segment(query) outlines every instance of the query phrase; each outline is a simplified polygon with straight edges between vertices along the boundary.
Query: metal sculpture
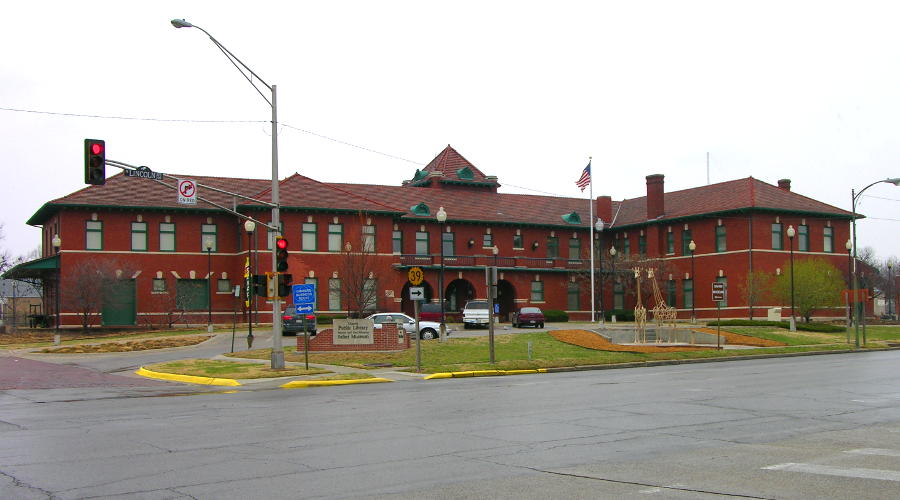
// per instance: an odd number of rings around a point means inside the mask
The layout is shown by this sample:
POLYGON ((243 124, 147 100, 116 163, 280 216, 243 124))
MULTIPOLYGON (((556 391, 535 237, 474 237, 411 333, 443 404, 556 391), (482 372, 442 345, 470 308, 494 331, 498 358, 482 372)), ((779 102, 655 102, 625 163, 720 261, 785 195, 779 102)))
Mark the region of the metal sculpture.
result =
MULTIPOLYGON (((675 325, 675 321, 677 317, 677 310, 673 307, 667 304, 660 290, 657 282, 655 278, 653 269, 647 269, 648 279, 651 280, 655 304, 652 309, 653 317, 657 327, 656 344, 661 342, 660 334, 663 326, 668 324, 674 331, 675 325)), ((675 341, 675 335, 670 335, 668 339, 670 343, 675 341)))
POLYGON ((636 282, 636 304, 634 309, 635 325, 635 332, 634 343, 646 343, 646 329, 647 309, 642 305, 641 288, 641 270, 639 267, 634 269, 634 275, 636 282))

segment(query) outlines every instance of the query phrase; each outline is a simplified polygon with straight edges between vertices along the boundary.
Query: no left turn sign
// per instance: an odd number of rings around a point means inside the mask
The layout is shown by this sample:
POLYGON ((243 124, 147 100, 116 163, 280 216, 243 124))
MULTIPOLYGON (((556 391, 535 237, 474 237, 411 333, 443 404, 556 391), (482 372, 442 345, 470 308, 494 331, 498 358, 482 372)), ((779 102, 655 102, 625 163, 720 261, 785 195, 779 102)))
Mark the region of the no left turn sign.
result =
POLYGON ((187 179, 181 179, 178 183, 178 203, 194 205, 197 203, 197 187, 194 181, 187 179))

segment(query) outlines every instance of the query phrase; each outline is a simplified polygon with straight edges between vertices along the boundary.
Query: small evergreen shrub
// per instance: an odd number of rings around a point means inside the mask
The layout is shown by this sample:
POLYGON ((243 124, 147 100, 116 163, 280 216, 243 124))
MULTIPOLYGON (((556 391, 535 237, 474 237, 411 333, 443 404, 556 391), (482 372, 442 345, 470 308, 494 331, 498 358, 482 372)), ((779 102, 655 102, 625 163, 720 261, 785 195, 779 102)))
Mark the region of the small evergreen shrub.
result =
POLYGON ((568 322, 569 318, 568 314, 563 311, 559 310, 544 310, 543 313, 545 318, 545 322, 568 322))

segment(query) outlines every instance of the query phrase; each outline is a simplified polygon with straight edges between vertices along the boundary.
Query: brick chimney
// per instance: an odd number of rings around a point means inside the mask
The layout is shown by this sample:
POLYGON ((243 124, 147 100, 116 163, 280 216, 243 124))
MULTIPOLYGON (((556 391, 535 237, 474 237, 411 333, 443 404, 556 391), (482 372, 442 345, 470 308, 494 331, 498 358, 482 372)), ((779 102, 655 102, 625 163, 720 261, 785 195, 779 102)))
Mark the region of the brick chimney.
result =
POLYGON ((789 179, 781 179, 779 180, 778 181, 778 187, 787 191, 791 191, 791 180, 789 179))
POLYGON ((602 219, 607 227, 612 223, 612 201, 610 196, 598 196, 595 201, 595 213, 598 218, 602 219))
POLYGON ((647 219, 652 220, 661 216, 665 213, 664 200, 664 175, 660 174, 655 174, 646 176, 647 195, 646 199, 647 219))

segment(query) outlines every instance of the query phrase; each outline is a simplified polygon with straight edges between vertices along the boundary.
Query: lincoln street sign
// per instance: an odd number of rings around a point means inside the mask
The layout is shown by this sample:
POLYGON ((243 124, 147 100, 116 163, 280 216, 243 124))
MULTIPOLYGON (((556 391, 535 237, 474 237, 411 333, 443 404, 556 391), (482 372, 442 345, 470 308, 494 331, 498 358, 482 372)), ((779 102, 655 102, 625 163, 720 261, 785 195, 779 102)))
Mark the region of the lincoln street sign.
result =
POLYGON ((163 173, 158 172, 154 172, 149 168, 145 166, 141 166, 132 170, 127 168, 124 172, 125 176, 143 178, 157 180, 163 180, 163 173))

